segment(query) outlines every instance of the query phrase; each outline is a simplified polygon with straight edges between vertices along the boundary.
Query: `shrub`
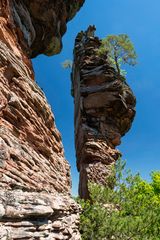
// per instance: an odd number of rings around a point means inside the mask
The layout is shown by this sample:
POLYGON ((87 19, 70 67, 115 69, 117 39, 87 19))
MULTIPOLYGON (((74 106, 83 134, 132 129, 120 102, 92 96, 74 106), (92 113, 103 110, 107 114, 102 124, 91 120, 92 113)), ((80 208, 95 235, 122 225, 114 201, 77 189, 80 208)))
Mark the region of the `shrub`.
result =
POLYGON ((116 168, 116 181, 114 189, 112 189, 95 184, 89 182, 90 200, 86 201, 82 200, 78 200, 82 207, 83 211, 81 215, 81 221, 80 230, 82 235, 82 239, 87 240, 109 240, 113 239, 118 240, 160 240, 160 172, 152 172, 152 181, 149 183, 141 178, 139 174, 132 175, 130 171, 126 171, 124 162, 118 161, 116 168))

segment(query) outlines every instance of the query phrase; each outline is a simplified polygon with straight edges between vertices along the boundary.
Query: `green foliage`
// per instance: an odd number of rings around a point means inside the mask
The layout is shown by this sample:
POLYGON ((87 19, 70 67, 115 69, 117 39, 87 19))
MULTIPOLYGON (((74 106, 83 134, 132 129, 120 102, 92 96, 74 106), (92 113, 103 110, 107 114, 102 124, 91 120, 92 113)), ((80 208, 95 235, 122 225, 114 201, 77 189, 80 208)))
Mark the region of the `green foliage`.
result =
POLYGON ((72 68, 73 63, 70 59, 66 59, 62 64, 62 66, 64 69, 71 68, 72 68))
POLYGON ((83 211, 81 215, 81 223, 80 228, 82 235, 82 239, 87 240, 109 240, 113 239, 118 240, 160 240, 160 172, 156 172, 152 173, 152 181, 149 183, 141 178, 139 174, 133 176, 130 171, 125 171, 125 163, 121 161, 118 161, 115 171, 115 188, 113 189, 90 183, 89 186, 91 201, 78 200, 82 207, 83 211))
POLYGON ((136 63, 136 58, 137 58, 133 43, 131 41, 128 36, 129 35, 123 34, 119 34, 121 35, 110 35, 103 39, 102 42, 102 43, 98 51, 99 54, 102 55, 107 54, 108 59, 110 63, 117 71, 119 75, 121 75, 125 76, 126 74, 126 72, 125 71, 121 69, 121 65, 124 64, 128 64, 134 66, 136 63))
MULTIPOLYGON (((71 69, 73 65, 73 64, 72 60, 68 59, 65 60, 65 61, 61 63, 62 67, 65 69, 71 69)), ((71 79, 71 96, 74 97, 73 83, 71 79)))

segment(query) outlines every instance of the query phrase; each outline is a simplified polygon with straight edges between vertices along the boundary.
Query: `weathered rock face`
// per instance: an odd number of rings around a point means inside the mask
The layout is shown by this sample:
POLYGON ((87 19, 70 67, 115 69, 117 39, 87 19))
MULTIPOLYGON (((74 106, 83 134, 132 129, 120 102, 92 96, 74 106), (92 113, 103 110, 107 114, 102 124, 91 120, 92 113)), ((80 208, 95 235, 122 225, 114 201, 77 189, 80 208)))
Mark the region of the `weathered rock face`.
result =
POLYGON ((32 1, 28 0, 11 0, 13 17, 16 23, 16 27, 15 31, 20 35, 21 43, 22 45, 22 40, 21 36, 22 32, 24 37, 23 46, 27 48, 28 53, 31 57, 35 57, 37 55, 41 53, 48 55, 56 54, 60 52, 62 47, 62 43, 61 39, 63 35, 66 31, 66 25, 67 21, 71 20, 79 9, 83 4, 85 0, 36 0, 32 1))
POLYGON ((65 196, 61 194, 53 193, 49 194, 44 192, 25 192, 21 190, 14 190, 12 191, 0 191, 0 199, 2 202, 0 205, 0 218, 2 218, 0 229, 0 239, 47 239, 51 240, 56 239, 62 239, 60 240, 70 239, 74 240, 76 239, 80 239, 79 234, 77 230, 79 221, 79 214, 78 214, 80 210, 75 203, 69 196, 65 196))
POLYGON ((66 28, 66 21, 72 18, 75 13, 83 2, 82 0, 72 1, 42 1, 38 0, 34 1, 12 1, 0 0, 0 239, 80 239, 77 225, 79 206, 71 199, 70 194, 71 183, 70 178, 70 168, 68 163, 65 159, 60 135, 55 125, 54 117, 43 93, 34 80, 34 75, 31 63, 28 57, 42 53, 47 54, 51 54, 58 53, 56 43, 60 46, 61 38, 66 28))
POLYGON ((89 181, 95 182, 105 185, 107 177, 110 175, 112 167, 119 157, 120 152, 114 148, 120 144, 121 137, 130 129, 135 113, 134 106, 135 108, 135 98, 131 90, 122 77, 118 75, 114 69, 109 64, 106 56, 99 56, 97 50, 101 43, 99 39, 94 36, 92 32, 89 29, 88 31, 79 33, 76 39, 74 53, 74 60, 72 76, 73 90, 75 105, 75 139, 77 162, 77 167, 80 174, 79 193, 82 198, 87 198, 89 197, 87 185, 89 181))

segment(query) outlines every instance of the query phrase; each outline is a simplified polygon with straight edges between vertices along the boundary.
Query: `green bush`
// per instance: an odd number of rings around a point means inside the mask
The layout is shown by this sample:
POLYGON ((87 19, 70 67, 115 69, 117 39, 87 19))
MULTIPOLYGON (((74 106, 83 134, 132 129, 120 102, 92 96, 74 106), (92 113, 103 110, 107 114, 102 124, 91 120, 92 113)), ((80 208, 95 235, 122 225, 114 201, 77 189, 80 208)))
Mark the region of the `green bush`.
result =
POLYGON ((112 178, 115 183, 115 188, 112 189, 91 183, 89 184, 90 196, 90 200, 86 201, 82 200, 78 200, 82 207, 80 230, 82 235, 82 239, 87 240, 113 240, 111 239, 120 240, 160 240, 160 172, 153 172, 151 175, 153 180, 149 183, 141 178, 139 174, 133 176, 130 171, 126 171, 124 162, 118 161, 115 172, 116 177, 112 178))

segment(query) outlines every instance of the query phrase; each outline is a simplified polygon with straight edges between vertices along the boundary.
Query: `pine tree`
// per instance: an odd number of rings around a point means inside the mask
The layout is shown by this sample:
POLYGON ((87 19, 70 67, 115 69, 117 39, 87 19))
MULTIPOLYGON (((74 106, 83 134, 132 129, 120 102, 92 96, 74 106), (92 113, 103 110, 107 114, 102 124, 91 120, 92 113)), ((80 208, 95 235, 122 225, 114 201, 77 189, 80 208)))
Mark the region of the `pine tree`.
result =
POLYGON ((102 55, 107 54, 108 59, 111 65, 116 69, 118 74, 120 75, 124 75, 124 71, 122 70, 121 69, 121 64, 128 64, 133 66, 136 64, 136 60, 137 56, 135 51, 134 46, 130 39, 129 39, 128 35, 124 34, 119 34, 121 35, 110 35, 103 39, 100 47, 98 51, 99 54, 102 55))

